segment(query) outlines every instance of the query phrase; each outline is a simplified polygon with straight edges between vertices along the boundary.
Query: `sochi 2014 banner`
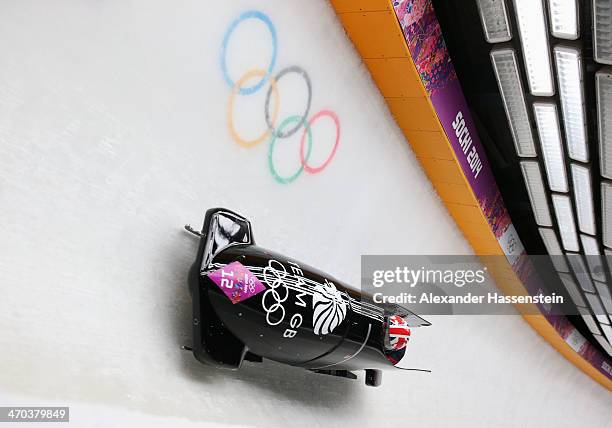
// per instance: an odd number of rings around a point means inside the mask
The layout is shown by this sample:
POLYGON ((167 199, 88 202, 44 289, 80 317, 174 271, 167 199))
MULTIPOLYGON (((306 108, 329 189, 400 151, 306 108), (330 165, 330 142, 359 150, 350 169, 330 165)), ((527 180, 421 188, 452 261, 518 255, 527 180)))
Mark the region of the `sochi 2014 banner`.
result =
MULTIPOLYGON (((465 98, 449 55, 431 0, 394 0, 393 6, 414 63, 423 85, 443 127, 458 161, 501 248, 509 262, 529 293, 533 295, 545 287, 538 276, 521 255, 525 253, 524 248, 514 228, 494 178, 483 147, 480 141, 465 98)), ((540 311, 563 338, 567 344, 608 378, 612 380, 612 361, 588 342, 565 316, 553 315, 548 308, 539 306, 540 311)))

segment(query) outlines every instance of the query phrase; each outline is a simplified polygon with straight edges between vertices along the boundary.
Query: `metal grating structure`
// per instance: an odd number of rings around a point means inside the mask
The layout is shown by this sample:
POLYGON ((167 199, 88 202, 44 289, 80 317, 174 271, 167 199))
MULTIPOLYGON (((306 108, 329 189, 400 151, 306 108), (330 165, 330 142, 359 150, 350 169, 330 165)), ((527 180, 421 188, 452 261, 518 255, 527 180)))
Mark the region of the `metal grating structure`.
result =
POLYGON ((528 194, 532 212, 546 250, 551 255, 559 277, 591 334, 591 339, 612 356, 612 310, 610 265, 604 265, 612 255, 612 68, 606 64, 612 64, 612 0, 476 0, 485 39, 491 46, 491 64, 502 100, 506 117, 528 194), (504 12, 503 19, 495 19, 500 10, 504 12))

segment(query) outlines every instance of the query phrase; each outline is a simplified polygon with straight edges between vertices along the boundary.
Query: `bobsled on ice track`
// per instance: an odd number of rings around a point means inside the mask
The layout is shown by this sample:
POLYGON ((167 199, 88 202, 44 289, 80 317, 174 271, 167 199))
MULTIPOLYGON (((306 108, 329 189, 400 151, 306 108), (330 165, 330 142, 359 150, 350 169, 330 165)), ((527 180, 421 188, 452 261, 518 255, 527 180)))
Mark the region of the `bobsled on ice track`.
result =
POLYGON ((244 360, 260 362, 264 358, 300 367, 319 373, 356 379, 355 370, 365 370, 366 385, 379 386, 381 379, 381 369, 394 366, 404 356, 411 328, 430 324, 400 305, 380 305, 337 280, 305 264, 255 245, 251 225, 247 219, 229 210, 216 208, 207 211, 202 230, 198 232, 186 226, 187 230, 201 238, 196 260, 189 271, 188 281, 193 302, 193 352, 196 360, 221 368, 238 369, 244 360))

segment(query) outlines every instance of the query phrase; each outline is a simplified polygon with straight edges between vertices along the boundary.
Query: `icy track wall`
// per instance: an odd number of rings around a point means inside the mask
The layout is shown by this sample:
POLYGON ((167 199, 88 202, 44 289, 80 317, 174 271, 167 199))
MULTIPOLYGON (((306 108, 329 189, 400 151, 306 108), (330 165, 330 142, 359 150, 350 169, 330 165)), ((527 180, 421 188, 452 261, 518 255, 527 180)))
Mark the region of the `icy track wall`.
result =
POLYGON ((187 426, 200 422, 264 426, 376 426, 397 412, 399 402, 408 425, 515 425, 528 414, 532 424, 594 426, 612 416, 609 395, 562 358, 516 317, 436 318, 432 327, 415 331, 404 366, 432 368, 433 375, 405 372, 385 373, 381 388, 366 388, 363 383, 318 375, 274 363, 246 364, 239 372, 221 372, 202 365, 179 346, 191 344, 190 303, 185 273, 195 256, 197 242, 181 230, 185 223, 200 225, 206 208, 225 205, 251 218, 258 244, 290 255, 355 285, 359 280, 359 255, 366 253, 462 254, 471 252, 435 194, 326 1, 153 2, 149 1, 55 2, 52 9, 37 1, 24 0, 0 5, 0 262, 0 403, 71 405, 71 421, 118 427, 123 419, 132 424, 187 426))

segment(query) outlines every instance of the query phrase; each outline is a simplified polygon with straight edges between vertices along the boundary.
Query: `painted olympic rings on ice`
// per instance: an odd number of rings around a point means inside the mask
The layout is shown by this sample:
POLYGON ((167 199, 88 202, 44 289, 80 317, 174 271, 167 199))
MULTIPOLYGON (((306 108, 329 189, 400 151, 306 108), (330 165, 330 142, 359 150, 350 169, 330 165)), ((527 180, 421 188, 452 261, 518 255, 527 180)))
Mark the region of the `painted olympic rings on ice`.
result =
POLYGON ((231 23, 225 34, 222 44, 221 57, 221 66, 224 77, 230 87, 235 87, 236 85, 229 74, 227 67, 227 50, 230 38, 238 26, 243 22, 249 19, 256 19, 264 23, 268 28, 272 38, 272 56, 266 73, 259 82, 252 86, 238 89, 241 95, 249 95, 259 90, 265 83, 267 77, 271 74, 276 62, 277 54, 277 36, 275 27, 269 17, 260 11, 255 10, 251 10, 243 13, 231 23))
POLYGON ((340 139, 340 122, 337 115, 333 111, 325 109, 318 112, 308 119, 312 101, 312 85, 309 75, 302 67, 295 65, 284 68, 272 77, 272 73, 276 63, 278 47, 276 30, 270 18, 262 12, 255 10, 251 10, 243 13, 230 24, 223 39, 221 53, 221 68, 225 80, 231 88, 227 111, 227 119, 229 131, 233 139, 240 145, 247 148, 253 147, 268 139, 269 143, 268 152, 268 164, 271 175, 278 183, 288 184, 294 181, 305 171, 310 174, 317 174, 324 170, 334 158, 338 148, 340 139), (267 70, 259 69, 251 69, 234 82, 229 74, 227 66, 227 52, 229 41, 237 27, 245 21, 252 19, 259 20, 266 25, 272 37, 272 56, 267 70), (266 84, 270 84, 265 98, 264 113, 266 129, 262 134, 252 140, 248 140, 241 137, 236 130, 234 120, 234 107, 236 96, 242 96, 254 94, 266 84), (302 115, 293 115, 282 120, 280 125, 276 126, 280 105, 280 99, 278 87, 278 82, 281 78, 290 73, 295 73, 302 77, 307 87, 307 97, 302 115), (314 167, 308 163, 312 150, 313 141, 311 128, 315 121, 326 116, 331 118, 336 128, 335 142, 331 152, 322 164, 314 167), (294 134, 302 128, 303 130, 300 141, 299 155, 300 165, 296 172, 288 176, 280 176, 273 160, 274 147, 278 140, 288 138, 294 134), (244 86, 252 78, 260 78, 253 86, 244 86), (271 111, 270 105, 273 94, 274 106, 271 111), (308 147, 304 149, 307 141, 308 147))
MULTIPOLYGON (((267 76, 267 74, 264 70, 258 69, 254 69, 249 71, 240 78, 232 89, 229 100, 227 112, 227 120, 230 133, 235 141, 242 146, 249 148, 254 146, 266 140, 271 135, 271 130, 269 127, 258 137, 252 140, 245 140, 238 134, 235 128, 233 116, 234 104, 236 93, 239 93, 242 84, 246 82, 253 77, 267 76)), ((276 121, 279 108, 279 96, 276 81, 268 76, 270 87, 269 94, 273 93, 276 101, 272 116, 272 122, 276 121)))
MULTIPOLYGON (((277 140, 277 136, 274 132, 269 143, 268 160, 270 171, 276 181, 282 184, 288 184, 292 182, 300 176, 304 169, 305 163, 303 163, 295 173, 287 177, 283 177, 278 174, 273 161, 273 153, 275 144, 277 140)), ((295 115, 287 118, 282 122, 278 128, 279 134, 283 131, 286 126, 294 122, 298 122, 301 123, 303 117, 295 115)), ((312 145, 312 135, 309 126, 306 126, 302 138, 302 143, 306 136, 308 137, 308 151, 306 154, 306 160, 308 159, 311 153, 312 145)))
POLYGON ((312 117, 307 124, 306 129, 308 129, 309 138, 310 138, 311 128, 314 122, 321 117, 328 116, 334 121, 336 129, 336 134, 334 146, 330 154, 324 162, 319 167, 313 167, 308 164, 308 159, 310 152, 310 146, 307 154, 304 158, 304 146, 305 134, 302 136, 300 144, 300 156, 301 162, 305 171, 312 174, 318 173, 325 169, 334 157, 338 147, 340 136, 340 123, 338 117, 333 111, 327 110, 321 110, 312 117))
POLYGON ((266 96, 265 109, 265 117, 268 127, 273 130, 273 131, 278 138, 286 138, 292 135, 299 130, 307 119, 311 104, 312 96, 312 87, 310 79, 306 71, 298 66, 290 66, 280 71, 273 79, 277 82, 285 75, 289 73, 295 73, 303 77, 306 84, 308 93, 306 107, 300 121, 292 128, 286 132, 282 132, 279 130, 274 130, 274 124, 275 120, 270 118, 269 106, 270 102, 270 97, 272 93, 272 87, 270 87, 266 96))

